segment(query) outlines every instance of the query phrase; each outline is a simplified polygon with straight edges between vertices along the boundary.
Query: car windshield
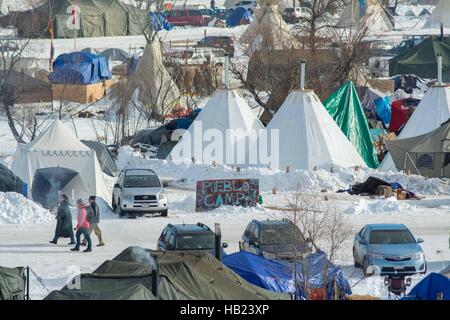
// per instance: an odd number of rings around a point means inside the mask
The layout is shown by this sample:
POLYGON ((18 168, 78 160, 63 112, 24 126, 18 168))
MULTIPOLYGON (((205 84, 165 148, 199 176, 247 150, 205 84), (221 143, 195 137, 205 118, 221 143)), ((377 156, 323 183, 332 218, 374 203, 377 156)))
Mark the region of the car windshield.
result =
POLYGON ((160 182, 156 175, 128 175, 124 177, 123 187, 128 188, 142 188, 157 187, 161 187, 160 182))
POLYGON ((407 244, 416 242, 414 238, 411 233, 407 230, 375 230, 370 232, 369 244, 407 244))
POLYGON ((284 244, 293 244, 297 242, 302 244, 305 240, 299 229, 295 226, 290 224, 282 224, 276 225, 266 226, 262 228, 261 233, 261 244, 265 245, 284 244))
POLYGON ((176 250, 204 250, 208 249, 209 250, 214 248, 214 243, 215 243, 213 234, 203 234, 194 234, 178 235, 176 238, 176 250))

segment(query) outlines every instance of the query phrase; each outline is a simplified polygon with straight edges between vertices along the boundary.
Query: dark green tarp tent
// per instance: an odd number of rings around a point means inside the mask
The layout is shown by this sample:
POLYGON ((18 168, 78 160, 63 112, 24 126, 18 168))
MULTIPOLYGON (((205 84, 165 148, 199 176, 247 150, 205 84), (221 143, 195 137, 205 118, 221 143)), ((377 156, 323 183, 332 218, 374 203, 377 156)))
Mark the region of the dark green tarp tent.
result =
POLYGON ((369 168, 377 168, 379 164, 376 151, 373 144, 371 137, 367 119, 357 94, 356 89, 352 81, 348 81, 336 91, 324 102, 324 106, 349 140, 355 147, 369 168))
POLYGON ((44 300, 157 300, 152 294, 146 287, 141 284, 135 284, 128 286, 120 287, 110 290, 99 290, 95 289, 91 290, 76 290, 70 289, 56 290, 51 292, 44 300))
POLYGON ((18 177, 10 170, 7 167, 0 163, 0 191, 3 192, 15 192, 26 195, 26 186, 22 180, 18 177))
POLYGON ((401 74, 413 74, 420 77, 430 79, 437 79, 437 55, 440 54, 443 58, 443 81, 447 82, 450 81, 450 37, 446 37, 441 41, 439 37, 429 37, 418 45, 408 50, 408 51, 393 58, 389 62, 389 72, 390 76, 401 74))
POLYGON ((95 151, 98 160, 103 172, 104 172, 110 176, 117 176, 120 170, 118 168, 115 162, 112 154, 105 144, 95 141, 85 140, 81 140, 81 142, 91 149, 95 151))
POLYGON ((25 289, 26 279, 23 267, 12 268, 2 267, 0 265, 0 300, 25 300, 25 289))
POLYGON ((16 28, 20 37, 35 38, 47 38, 51 35, 48 30, 52 18, 53 24, 54 34, 56 38, 73 38, 75 35, 75 31, 69 28, 71 16, 71 11, 72 5, 78 6, 80 19, 80 28, 77 32, 77 37, 92 37, 113 36, 136 35, 142 34, 142 29, 149 26, 149 20, 145 11, 138 9, 119 0, 49 0, 37 8, 21 12, 11 12, 6 16, 0 18, 0 27, 12 26, 16 28))
POLYGON ((450 119, 438 128, 428 133, 419 136, 403 139, 387 141, 387 146, 389 151, 398 170, 409 170, 413 173, 419 174, 428 177, 443 177, 450 178, 450 119))

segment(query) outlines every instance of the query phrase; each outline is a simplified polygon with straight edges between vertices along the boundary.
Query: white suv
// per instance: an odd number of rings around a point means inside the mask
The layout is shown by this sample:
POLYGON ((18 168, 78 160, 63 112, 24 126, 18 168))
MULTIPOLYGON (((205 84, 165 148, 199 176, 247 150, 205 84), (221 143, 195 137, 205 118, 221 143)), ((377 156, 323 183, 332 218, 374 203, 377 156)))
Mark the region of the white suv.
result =
POLYGON ((167 216, 168 210, 168 201, 167 196, 157 175, 152 169, 125 169, 119 176, 117 182, 114 186, 112 198, 112 208, 118 213, 120 217, 124 217, 126 214, 131 215, 136 215, 141 216, 147 213, 161 213, 162 216, 167 216))

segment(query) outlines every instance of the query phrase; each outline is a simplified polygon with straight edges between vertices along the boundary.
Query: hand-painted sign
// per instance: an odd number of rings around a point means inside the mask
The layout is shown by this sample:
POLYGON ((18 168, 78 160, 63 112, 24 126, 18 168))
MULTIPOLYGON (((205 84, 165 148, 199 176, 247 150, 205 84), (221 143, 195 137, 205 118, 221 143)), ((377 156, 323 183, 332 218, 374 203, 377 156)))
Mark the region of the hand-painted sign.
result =
POLYGON ((197 181, 196 190, 196 211, 206 211, 214 209, 222 205, 231 205, 249 207, 256 206, 258 202, 259 192, 259 179, 224 179, 222 180, 211 180, 197 181))

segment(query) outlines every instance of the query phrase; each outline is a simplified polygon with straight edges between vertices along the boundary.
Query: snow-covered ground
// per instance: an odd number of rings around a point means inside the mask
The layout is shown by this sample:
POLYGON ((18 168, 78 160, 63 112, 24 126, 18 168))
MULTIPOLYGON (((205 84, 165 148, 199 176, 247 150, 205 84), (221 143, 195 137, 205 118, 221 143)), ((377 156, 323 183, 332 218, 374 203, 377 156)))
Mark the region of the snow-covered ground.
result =
MULTIPOLYGON (((34 278, 32 282, 32 298, 37 299, 44 297, 51 290, 63 286, 68 279, 76 273, 92 271, 105 260, 113 257, 126 247, 133 245, 155 248, 158 236, 167 223, 195 223, 201 221, 212 227, 221 222, 223 241, 229 243, 228 253, 238 251, 238 242, 248 222, 252 219, 278 218, 287 216, 282 210, 268 209, 274 207, 283 208, 290 194, 299 187, 301 191, 322 195, 325 188, 329 203, 341 209, 356 233, 366 223, 385 222, 405 223, 417 237, 425 238, 423 246, 429 265, 429 271, 439 271, 450 264, 450 252, 448 248, 448 237, 450 233, 450 185, 448 181, 395 174, 382 174, 371 171, 338 170, 334 173, 324 171, 308 172, 296 171, 288 173, 280 172, 275 173, 253 168, 243 169, 238 173, 231 168, 217 167, 202 165, 179 165, 164 161, 143 159, 129 148, 124 148, 120 151, 118 163, 121 168, 150 167, 165 179, 170 180, 168 195, 170 202, 169 217, 146 217, 135 219, 120 219, 104 206, 101 225, 107 246, 95 249, 89 254, 69 252, 68 239, 62 239, 57 246, 49 244, 55 225, 50 213, 18 195, 0 193, 0 265, 19 266, 28 265, 41 277, 46 289, 34 278), (207 213, 195 213, 195 180, 224 177, 259 177, 264 204, 255 208, 223 207, 207 213), (357 181, 363 181, 370 173, 391 181, 397 181, 425 198, 421 200, 399 201, 393 199, 367 198, 333 192, 357 181), (272 194, 273 187, 278 189, 277 194, 272 194)), ((352 246, 350 238, 336 263, 342 266, 351 283, 355 294, 369 294, 387 297, 380 276, 363 279, 361 270, 354 268, 351 251, 352 246)), ((423 275, 412 278, 415 284, 423 275)), ((107 184, 112 187, 113 181, 107 184)))

